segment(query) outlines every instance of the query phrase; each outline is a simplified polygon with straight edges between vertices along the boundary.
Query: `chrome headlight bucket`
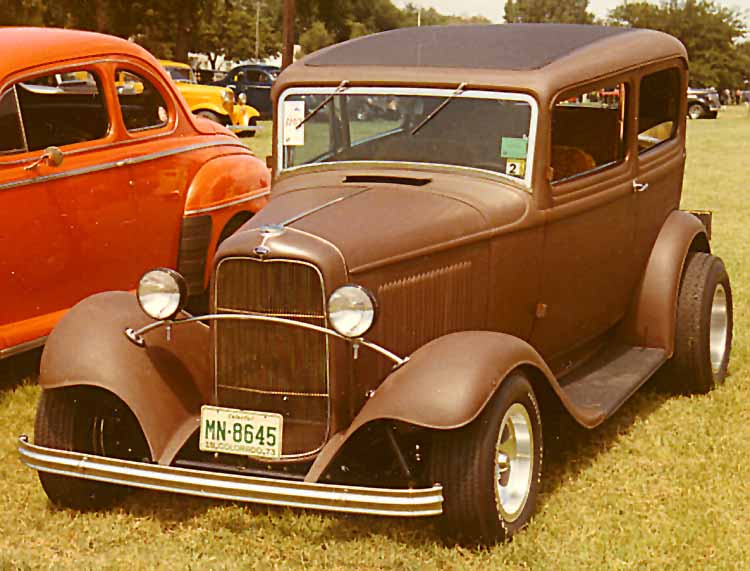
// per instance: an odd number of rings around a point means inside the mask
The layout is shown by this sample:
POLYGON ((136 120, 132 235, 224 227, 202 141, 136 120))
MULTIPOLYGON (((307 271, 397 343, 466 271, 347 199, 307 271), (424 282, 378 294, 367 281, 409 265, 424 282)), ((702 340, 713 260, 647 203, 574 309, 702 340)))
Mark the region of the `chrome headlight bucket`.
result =
POLYGON ((169 320, 176 316, 186 304, 188 291, 186 282, 182 275, 174 270, 167 268, 156 268, 145 273, 139 281, 137 289, 137 300, 142 310, 151 318, 157 320, 169 320))
POLYGON ((231 89, 227 89, 222 91, 222 99, 224 103, 228 104, 232 104, 234 101, 234 93, 231 89))
POLYGON ((244 105, 247 103, 247 95, 244 93, 240 93, 237 97, 239 104, 244 105))
POLYGON ((357 285, 350 284, 340 287, 331 294, 328 301, 328 316, 330 323, 334 330, 345 337, 354 338, 362 337, 372 326, 375 321, 377 310, 377 305, 374 295, 365 288, 357 285))

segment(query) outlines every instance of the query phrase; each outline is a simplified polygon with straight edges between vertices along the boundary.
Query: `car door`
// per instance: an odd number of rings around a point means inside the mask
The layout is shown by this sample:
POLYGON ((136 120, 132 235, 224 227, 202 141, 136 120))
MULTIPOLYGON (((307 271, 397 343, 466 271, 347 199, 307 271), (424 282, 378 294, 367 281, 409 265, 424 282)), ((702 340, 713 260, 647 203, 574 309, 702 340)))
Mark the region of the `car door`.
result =
POLYGON ((635 197, 637 204, 637 229, 634 250, 639 268, 644 269, 656 238, 667 216, 678 207, 685 161, 684 145, 685 135, 685 111, 681 107, 682 94, 686 89, 684 66, 678 61, 648 68, 640 77, 638 95, 638 151, 636 189, 635 197))
POLYGON ((88 294, 124 286, 121 269, 131 261, 130 237, 135 233, 137 203, 128 191, 128 171, 111 150, 118 143, 112 113, 116 103, 107 89, 102 67, 90 64, 77 66, 73 64, 31 73, 5 88, 0 96, 0 122, 3 126, 0 143, 0 271, 0 343, 11 345, 49 327, 57 314, 88 294), (46 151, 51 146, 58 150, 46 151))
POLYGON ((271 112, 271 100, 270 98, 272 83, 270 76, 265 71, 249 68, 240 72, 241 91, 246 94, 248 100, 248 104, 254 107, 264 116, 268 116, 271 112))
POLYGON ((557 97, 551 111, 551 208, 547 209, 544 234, 542 282, 540 300, 531 337, 531 341, 558 373, 565 369, 572 351, 596 339, 613 326, 625 313, 635 281, 633 250, 635 214, 632 183, 634 174, 628 146, 632 136, 632 84, 625 78, 615 78, 572 90, 557 97))

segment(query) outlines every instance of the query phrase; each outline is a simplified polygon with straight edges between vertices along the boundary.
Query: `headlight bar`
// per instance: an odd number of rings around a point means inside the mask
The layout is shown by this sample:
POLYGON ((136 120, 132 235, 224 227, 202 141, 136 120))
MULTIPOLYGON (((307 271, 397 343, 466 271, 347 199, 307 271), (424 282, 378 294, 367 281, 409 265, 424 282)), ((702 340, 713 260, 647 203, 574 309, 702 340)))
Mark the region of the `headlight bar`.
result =
POLYGON ((171 320, 157 321, 144 326, 136 330, 129 328, 125 329, 124 333, 129 340, 139 346, 144 347, 146 343, 143 335, 149 332, 166 326, 169 332, 171 327, 189 323, 210 321, 233 320, 262 321, 306 329, 341 339, 352 344, 355 354, 360 346, 368 348, 393 361, 397 368, 408 361, 408 357, 402 358, 380 346, 360 338, 350 338, 340 334, 334 330, 299 321, 263 315, 241 314, 208 314, 210 315, 197 316, 179 320, 171 320))

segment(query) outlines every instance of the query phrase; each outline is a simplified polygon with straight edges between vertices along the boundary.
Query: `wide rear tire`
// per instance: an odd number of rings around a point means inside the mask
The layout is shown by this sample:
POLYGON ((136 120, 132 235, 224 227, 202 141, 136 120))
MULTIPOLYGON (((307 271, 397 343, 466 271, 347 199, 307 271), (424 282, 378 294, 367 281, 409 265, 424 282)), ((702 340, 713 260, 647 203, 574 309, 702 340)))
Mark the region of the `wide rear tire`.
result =
MULTIPOLYGON (((84 387, 43 390, 38 407, 35 424, 35 443, 45 447, 138 461, 149 460, 148 446, 136 419, 128 408, 118 399, 106 391, 84 387)), ((61 506, 87 510, 106 507, 119 501, 130 491, 128 487, 48 473, 40 471, 38 475, 43 488, 51 501, 61 506)))
POLYGON ((677 391, 689 394, 708 392, 724 381, 727 375, 732 341, 733 317, 732 294, 728 275, 721 259, 710 254, 698 252, 689 254, 686 260, 678 298, 675 349, 669 369, 672 385, 677 391))
POLYGON ((543 452, 541 414, 531 383, 517 371, 504 380, 499 389, 480 416, 468 425, 459 429, 439 433, 434 443, 431 458, 431 477, 443 486, 444 503, 439 525, 444 536, 469 544, 491 544, 508 539, 527 525, 536 508, 536 502, 540 480, 543 452))

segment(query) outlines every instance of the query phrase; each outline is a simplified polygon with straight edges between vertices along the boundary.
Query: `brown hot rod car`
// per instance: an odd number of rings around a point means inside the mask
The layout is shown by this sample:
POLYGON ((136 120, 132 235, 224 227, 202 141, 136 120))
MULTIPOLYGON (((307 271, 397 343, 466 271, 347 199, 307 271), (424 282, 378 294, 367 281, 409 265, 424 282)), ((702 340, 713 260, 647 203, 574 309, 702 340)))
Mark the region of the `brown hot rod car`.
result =
POLYGON ((136 294, 113 292, 92 296, 71 310, 49 337, 43 357, 34 445, 24 436, 19 444, 23 462, 37 470, 46 493, 57 504, 84 507, 107 504, 131 486, 234 500, 377 515, 439 516, 442 530, 466 541, 494 542, 518 532, 533 516, 542 470, 542 430, 553 410, 562 410, 588 429, 601 424, 656 372, 665 367, 678 391, 705 392, 725 379, 732 342, 731 284, 721 260, 709 251, 710 216, 679 211, 685 152, 687 62, 685 48, 673 37, 654 31, 568 25, 501 25, 402 29, 353 40, 314 53, 284 71, 275 85, 274 186, 269 205, 222 244, 214 257, 209 314, 193 317, 183 312, 185 281, 173 270, 157 269, 143 275, 136 294))

